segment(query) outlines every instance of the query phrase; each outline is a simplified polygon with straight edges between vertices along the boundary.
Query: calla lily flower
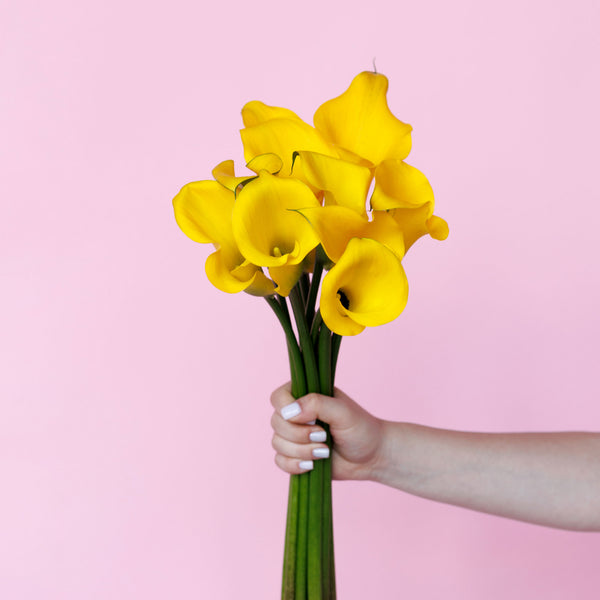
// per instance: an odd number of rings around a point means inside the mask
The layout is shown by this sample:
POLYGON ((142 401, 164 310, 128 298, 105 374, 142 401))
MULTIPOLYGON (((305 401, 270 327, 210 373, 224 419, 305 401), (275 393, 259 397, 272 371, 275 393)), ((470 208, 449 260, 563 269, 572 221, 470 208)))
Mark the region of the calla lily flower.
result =
POLYGON ((406 250, 420 237, 429 233, 434 239, 443 240, 448 236, 448 227, 445 221, 439 217, 433 215, 434 205, 434 198, 433 191, 427 179, 421 171, 399 159, 388 159, 379 164, 375 171, 375 186, 371 199, 371 206, 375 215, 380 211, 389 211, 403 231, 406 250))
POLYGON ((326 254, 332 262, 337 263, 344 253, 349 242, 353 238, 369 238, 385 245, 401 260, 405 252, 403 233, 395 219, 390 215, 384 212, 377 215, 376 219, 369 221, 366 215, 361 216, 351 209, 344 206, 328 206, 315 208, 299 209, 298 212, 304 216, 314 229, 326 254))
POLYGON ((235 198, 234 193, 215 181, 200 181, 188 184, 182 188, 173 201, 176 221, 184 233, 193 240, 200 243, 212 243, 216 249, 208 258, 205 265, 207 277, 216 288, 229 293, 244 291, 254 295, 264 296, 274 294, 274 283, 269 280, 258 266, 249 262, 240 252, 234 238, 231 223, 231 217, 235 198))
POLYGON ((389 109, 387 102, 388 79, 384 75, 371 72, 362 72, 354 78, 349 87, 342 95, 326 102, 318 108, 314 116, 314 125, 326 141, 357 156, 366 159, 375 165, 389 158, 405 159, 411 150, 411 135, 412 127, 396 118, 389 109))
POLYGON ((304 151, 316 152, 373 168, 385 159, 392 158, 405 159, 410 152, 412 127, 396 118, 389 109, 386 97, 389 82, 384 75, 370 72, 362 72, 354 78, 349 88, 340 96, 324 103, 314 114, 314 129, 289 109, 270 106, 258 101, 249 102, 241 111, 245 127, 241 132, 246 161, 259 154, 271 152, 280 156, 284 163, 283 176, 289 176, 293 153, 304 151))
POLYGON ((405 308, 408 296, 408 284, 404 270, 398 257, 388 248, 375 240, 354 238, 348 244, 346 249, 339 261, 323 278, 320 305, 321 314, 324 322, 331 330, 340 335, 356 335, 363 331, 365 327, 382 325, 395 319, 405 308))
POLYGON ((233 209, 232 220, 233 235, 242 254, 252 263, 271 268, 279 268, 271 271, 271 275, 280 287, 278 293, 288 291, 292 280, 299 277, 302 271, 299 267, 309 252, 319 244, 318 236, 310 225, 296 210, 312 207, 320 207, 319 203, 309 188, 298 180, 273 176, 266 171, 261 171, 258 177, 250 182, 239 192, 233 209), (280 269, 292 266, 298 267, 294 269, 280 269))
MULTIPOLYGON (((280 176, 291 176, 293 160, 293 156, 296 151, 306 150, 336 157, 337 153, 319 134, 315 129, 294 115, 295 118, 284 118, 280 117, 258 122, 254 119, 249 120, 245 118, 245 123, 256 123, 240 131, 244 148, 244 154, 246 161, 250 161, 259 154, 272 153, 280 157, 283 163, 280 176)), ((284 110, 277 107, 266 107, 272 110, 267 114, 276 114, 284 110)))
MULTIPOLYGON (((233 160, 225 160, 220 163, 213 169, 212 174, 214 179, 231 191, 235 192, 239 186, 245 184, 256 176, 251 175, 241 176, 235 176, 233 160)), ((261 170, 265 170, 272 174, 278 173, 281 169, 283 165, 282 161, 276 154, 266 154, 258 155, 248 162, 246 167, 258 174, 261 170)))
POLYGON ((366 215, 366 199, 373 176, 369 168, 355 163, 315 152, 305 151, 297 151, 293 167, 293 174, 307 183, 313 190, 324 193, 325 206, 336 205, 348 207, 360 215, 366 215))

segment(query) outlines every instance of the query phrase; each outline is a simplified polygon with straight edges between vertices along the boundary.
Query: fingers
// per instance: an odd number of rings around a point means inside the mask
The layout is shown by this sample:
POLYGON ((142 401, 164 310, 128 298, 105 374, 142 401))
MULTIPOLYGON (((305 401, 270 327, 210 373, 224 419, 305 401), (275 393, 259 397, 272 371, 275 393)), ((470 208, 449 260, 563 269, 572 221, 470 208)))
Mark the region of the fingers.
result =
POLYGON ((288 441, 276 434, 273 436, 272 445, 276 452, 275 460, 276 464, 285 471, 292 474, 296 474, 311 470, 314 466, 314 460, 316 460, 329 457, 330 449, 324 444, 298 444, 288 441))
POLYGON ((326 433, 320 426, 316 425, 296 424, 285 420, 279 412, 274 412, 271 419, 271 424, 274 432, 283 438, 292 442, 297 443, 306 444, 310 442, 326 442, 326 433))
POLYGON ((272 392, 271 401, 275 409, 271 421, 274 432, 272 445, 276 452, 275 462, 283 470, 292 474, 297 474, 311 470, 314 466, 314 459, 328 458, 330 450, 326 444, 326 432, 320 427, 315 424, 317 406, 308 396, 296 401, 291 394, 289 383, 272 392))

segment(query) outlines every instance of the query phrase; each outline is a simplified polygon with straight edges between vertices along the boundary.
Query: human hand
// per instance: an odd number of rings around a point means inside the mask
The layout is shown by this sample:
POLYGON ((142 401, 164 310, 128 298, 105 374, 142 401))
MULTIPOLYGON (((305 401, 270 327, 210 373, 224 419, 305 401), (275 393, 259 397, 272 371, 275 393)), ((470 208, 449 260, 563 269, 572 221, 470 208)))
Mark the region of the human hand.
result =
POLYGON ((271 396, 271 402, 275 409, 271 421, 274 432, 272 444, 276 452, 275 461, 280 468, 290 474, 299 474, 313 468, 312 460, 329 456, 324 429, 318 425, 309 424, 317 419, 328 424, 334 443, 332 457, 332 475, 334 479, 371 479, 376 465, 382 454, 384 422, 366 411, 344 393, 336 388, 334 398, 313 393, 295 400, 290 391, 290 385, 286 384, 273 392, 271 396))

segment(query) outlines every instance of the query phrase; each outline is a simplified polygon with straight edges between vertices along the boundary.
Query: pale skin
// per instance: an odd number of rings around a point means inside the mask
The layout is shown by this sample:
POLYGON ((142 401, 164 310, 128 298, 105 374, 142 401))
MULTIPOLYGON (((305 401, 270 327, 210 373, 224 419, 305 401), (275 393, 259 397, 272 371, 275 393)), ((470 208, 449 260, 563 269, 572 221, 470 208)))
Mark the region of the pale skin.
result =
POLYGON ((270 399, 275 409, 271 422, 274 432, 272 445, 276 452, 275 462, 282 470, 292 474, 305 473, 326 452, 327 444, 323 442, 324 431, 319 425, 306 424, 317 419, 329 424, 333 441, 332 478, 340 480, 370 480, 425 498, 509 518, 561 529, 584 531, 600 531, 600 433, 584 432, 520 433, 477 433, 439 429, 408 423, 386 421, 373 416, 337 388, 333 398, 311 393, 295 401, 287 384, 274 391, 270 399))

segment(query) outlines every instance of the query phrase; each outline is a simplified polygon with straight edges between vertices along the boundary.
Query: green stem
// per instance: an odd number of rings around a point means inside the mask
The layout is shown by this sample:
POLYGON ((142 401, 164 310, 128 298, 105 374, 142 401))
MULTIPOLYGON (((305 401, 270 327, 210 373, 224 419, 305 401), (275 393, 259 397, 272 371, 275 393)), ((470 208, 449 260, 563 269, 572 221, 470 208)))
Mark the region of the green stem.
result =
POLYGON ((303 272, 298 282, 303 304, 306 305, 309 293, 310 283, 309 275, 305 272, 303 272))
POLYGON ((319 379, 316 359, 305 315, 305 308, 302 302, 301 296, 297 286, 295 286, 290 293, 290 297, 299 337, 299 341, 306 372, 307 392, 319 392, 319 379))
POLYGON ((318 337, 320 329, 322 322, 322 317, 319 309, 316 314, 312 323, 310 333, 313 347, 317 348, 318 342, 318 337))
POLYGON ((332 375, 332 333, 324 322, 320 326, 318 341, 318 351, 319 373, 320 384, 321 392, 328 396, 332 396, 333 392, 332 375))
POLYGON ((342 340, 342 336, 334 333, 333 332, 332 336, 331 375, 331 379, 332 383, 335 381, 335 377, 338 358, 341 344, 342 340))
POLYGON ((290 366, 292 382, 292 394, 296 398, 306 394, 306 379, 304 365, 301 352, 293 330, 285 298, 281 297, 279 303, 273 296, 264 297, 275 313, 283 328, 285 333, 290 361, 290 366))
POLYGON ((323 269, 324 255, 324 251, 321 246, 317 246, 315 261, 308 297, 306 304, 306 316, 309 327, 311 327, 315 312, 315 307, 323 269))

